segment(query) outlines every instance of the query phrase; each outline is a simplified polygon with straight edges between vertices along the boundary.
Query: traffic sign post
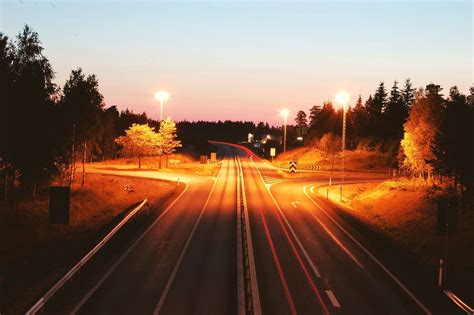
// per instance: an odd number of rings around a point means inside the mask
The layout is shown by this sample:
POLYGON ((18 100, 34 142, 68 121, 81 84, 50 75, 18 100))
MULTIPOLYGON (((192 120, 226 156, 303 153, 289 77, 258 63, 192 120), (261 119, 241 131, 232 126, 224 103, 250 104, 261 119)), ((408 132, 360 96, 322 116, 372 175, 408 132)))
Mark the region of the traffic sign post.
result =
POLYGON ((272 163, 273 161, 274 156, 275 158, 276 153, 276 149, 274 148, 270 148, 270 155, 272 159, 272 163))
POLYGON ((295 173, 297 169, 297 162, 296 160, 292 160, 290 163, 289 168, 289 173, 295 173))

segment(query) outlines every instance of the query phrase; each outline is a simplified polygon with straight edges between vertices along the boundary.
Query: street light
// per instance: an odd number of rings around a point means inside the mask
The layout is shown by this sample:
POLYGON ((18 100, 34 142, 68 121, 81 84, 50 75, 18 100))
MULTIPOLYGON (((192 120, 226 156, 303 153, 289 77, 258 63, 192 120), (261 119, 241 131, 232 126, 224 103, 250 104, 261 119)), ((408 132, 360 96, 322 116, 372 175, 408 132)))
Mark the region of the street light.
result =
POLYGON ((170 95, 167 91, 161 90, 159 91, 157 91, 154 95, 156 100, 160 101, 160 121, 164 120, 163 119, 163 103, 169 100, 170 96, 170 95))
MULTIPOLYGON (((344 182, 345 172, 345 149, 346 143, 345 145, 346 139, 346 108, 350 98, 349 94, 343 91, 341 91, 336 95, 335 100, 338 103, 342 105, 343 113, 342 139, 342 182, 344 182)), ((341 184, 340 191, 340 201, 342 201, 342 186, 341 184)))
POLYGON ((283 109, 280 111, 280 115, 284 117, 284 145, 283 152, 286 152, 286 147, 287 129, 287 119, 289 114, 289 110, 287 109, 283 109))

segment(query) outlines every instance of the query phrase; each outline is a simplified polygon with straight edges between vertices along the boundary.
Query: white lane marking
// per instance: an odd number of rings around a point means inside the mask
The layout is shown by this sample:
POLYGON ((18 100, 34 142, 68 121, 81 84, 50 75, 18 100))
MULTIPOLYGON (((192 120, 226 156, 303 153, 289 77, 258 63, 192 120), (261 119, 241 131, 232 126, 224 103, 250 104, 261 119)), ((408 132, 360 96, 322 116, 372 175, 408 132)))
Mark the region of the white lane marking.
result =
MULTIPOLYGON (((268 187, 268 192, 273 201, 282 217, 287 225, 289 229, 296 241, 299 247, 307 261, 317 278, 321 278, 321 275, 318 269, 303 246, 300 240, 294 231, 294 230, 286 218, 269 188, 268 187)), ((258 168, 255 164, 256 163, 252 162, 257 170, 258 174, 259 174, 262 181, 264 183, 263 177, 262 176, 258 168)))
POLYGON ((76 314, 80 309, 89 299, 102 284, 110 275, 124 259, 133 249, 145 236, 166 214, 176 203, 188 189, 189 185, 183 181, 185 188, 172 203, 169 204, 166 208, 152 224, 143 232, 127 250, 112 266, 100 280, 96 284, 81 300, 76 306, 70 314, 76 314))
POLYGON ((326 293, 330 300, 332 304, 335 308, 340 308, 341 306, 337 299, 336 298, 332 290, 325 290, 326 293))
POLYGON ((308 184, 303 187, 304 194, 308 197, 310 201, 314 204, 339 228, 356 244, 390 277, 409 297, 413 299, 418 306, 427 314, 432 314, 430 310, 419 301, 409 289, 404 286, 398 278, 389 271, 387 267, 386 267, 373 255, 354 237, 345 229, 334 219, 330 216, 328 212, 324 210, 321 206, 313 200, 306 190, 308 186, 313 184, 308 184))
POLYGON ((315 186, 312 186, 310 189, 311 193, 314 193, 314 190, 315 186))
POLYGON ((202 208, 200 213, 187 240, 183 249, 173 270, 167 282, 163 292, 153 314, 155 315, 159 314, 163 306, 170 289, 173 283, 175 277, 182 261, 189 245, 199 224, 202 217, 206 209, 212 194, 214 192, 217 182, 217 178, 218 179, 222 171, 223 167, 221 166, 216 179, 209 194, 203 207, 202 208))
POLYGON ((337 307, 341 307, 341 303, 340 305, 336 298, 336 297, 332 291, 330 290, 326 290, 326 293, 328 297, 332 304, 332 306, 337 307))
POLYGON ((449 290, 444 290, 445 294, 456 304, 464 311, 469 315, 470 315, 474 314, 474 309, 472 308, 468 305, 452 292, 449 290))
POLYGON ((297 205, 301 202, 297 201, 294 201, 292 202, 291 203, 294 208, 297 208, 297 205))

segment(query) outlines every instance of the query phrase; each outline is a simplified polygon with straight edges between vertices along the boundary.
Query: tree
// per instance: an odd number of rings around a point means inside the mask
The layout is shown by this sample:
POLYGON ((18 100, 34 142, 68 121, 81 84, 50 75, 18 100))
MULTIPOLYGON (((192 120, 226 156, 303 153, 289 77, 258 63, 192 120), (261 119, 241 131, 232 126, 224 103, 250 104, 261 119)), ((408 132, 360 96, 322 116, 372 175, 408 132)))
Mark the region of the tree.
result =
POLYGON ((393 139, 397 142, 399 142, 403 136, 403 126, 408 116, 408 107, 406 107, 404 102, 403 97, 398 87, 398 83, 399 82, 395 81, 391 90, 389 99, 387 103, 383 118, 386 132, 385 133, 388 138, 393 139))
POLYGON ((355 132, 355 136, 358 138, 362 137, 367 135, 367 112, 365 107, 363 104, 361 95, 360 94, 355 105, 353 109, 352 110, 352 118, 353 128, 355 132))
MULTIPOLYGON (((61 106, 62 114, 64 118, 64 134, 69 135, 73 143, 82 143, 83 154, 82 165, 83 163, 82 181, 81 185, 83 186, 85 181, 85 164, 87 156, 87 148, 89 142, 89 149, 92 153, 93 146, 97 145, 103 130, 101 122, 103 104, 103 97, 99 90, 97 78, 93 74, 86 77, 81 68, 78 68, 72 71, 63 88, 63 95, 60 102, 61 106)), ((74 165, 76 159, 75 150, 71 154, 72 164, 74 165)), ((71 178, 74 179, 74 174, 75 170, 73 166, 71 178)))
POLYGON ((404 88, 401 93, 402 94, 402 98, 404 105, 408 112, 410 110, 412 105, 415 98, 415 88, 412 87, 412 84, 410 79, 406 79, 405 83, 404 88))
MULTIPOLYGON (((163 153, 166 157, 166 167, 168 167, 168 156, 174 152, 176 148, 181 147, 181 142, 177 138, 177 134, 176 136, 177 130, 175 124, 169 117, 161 122, 160 127, 159 133, 162 140, 160 158, 163 153)), ((160 160, 160 168, 161 166, 161 158, 160 160)))
POLYGON ((444 101, 442 97, 439 93, 442 89, 437 85, 431 84, 426 87, 425 93, 421 90, 417 93, 409 116, 407 121, 404 125, 404 136, 401 142, 401 146, 403 159, 402 164, 410 171, 421 175, 430 174, 433 169, 429 161, 434 161, 433 143, 440 124, 442 107, 444 101))
MULTIPOLYGON (((11 164, 11 174, 20 173, 20 184, 25 192, 30 190, 34 197, 37 185, 48 181, 57 170, 56 152, 58 135, 55 119, 55 104, 57 89, 53 81, 54 73, 49 61, 43 54, 43 48, 38 35, 27 24, 19 34, 14 44, 9 44, 3 35, 1 41, 1 53, 2 81, 9 90, 6 94, 2 93, 1 97, 7 97, 2 102, 2 106, 6 106, 6 119, 1 123, 5 123, 6 142, 2 141, 3 153, 11 164)), ((12 178, 11 188, 14 188, 15 175, 12 178)))
POLYGON ((295 120, 297 128, 298 127, 302 128, 307 126, 307 116, 305 112, 301 110, 297 113, 295 120))
POLYGON ((474 132, 473 126, 474 122, 473 108, 469 107, 466 96, 461 94, 457 87, 451 87, 449 97, 442 108, 442 119, 434 140, 433 149, 435 158, 432 163, 437 171, 444 175, 447 175, 454 178, 455 188, 459 181, 465 188, 473 185, 473 169, 472 162, 474 159, 473 145, 471 136, 474 132))
POLYGON ((310 109, 309 120, 309 128, 315 130, 313 129, 317 128, 317 117, 319 113, 321 110, 321 106, 315 105, 310 109))
POLYGON ((324 153, 327 157, 331 159, 331 172, 333 171, 334 165, 335 156, 337 152, 341 149, 341 138, 337 136, 333 133, 327 133, 322 136, 322 137, 319 143, 319 147, 324 153))
POLYGON ((374 94, 371 110, 378 114, 384 112, 387 101, 387 93, 384 84, 384 82, 380 82, 379 86, 374 94))
POLYGON ((154 128, 148 126, 148 124, 138 125, 140 124, 133 124, 130 128, 126 130, 126 135, 118 137, 115 141, 118 145, 122 146, 122 154, 126 156, 138 157, 138 165, 141 169, 141 158, 144 156, 148 156, 156 154, 160 154, 160 149, 163 145, 163 137, 159 134, 154 131, 154 128))

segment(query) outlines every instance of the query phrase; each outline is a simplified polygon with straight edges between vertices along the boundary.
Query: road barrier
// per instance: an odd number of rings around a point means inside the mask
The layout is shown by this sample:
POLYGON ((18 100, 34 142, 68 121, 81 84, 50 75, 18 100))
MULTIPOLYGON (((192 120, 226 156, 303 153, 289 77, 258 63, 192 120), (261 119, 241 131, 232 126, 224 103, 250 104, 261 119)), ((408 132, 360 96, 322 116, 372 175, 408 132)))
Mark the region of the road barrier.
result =
POLYGON ((102 240, 77 263, 52 287, 26 312, 26 315, 33 315, 43 308, 46 303, 78 272, 109 240, 113 237, 120 228, 124 225, 147 203, 147 199, 145 199, 136 207, 125 216, 102 240))
POLYGON ((248 212, 245 191, 245 187, 241 162, 239 156, 235 156, 238 167, 237 186, 237 236, 238 240, 237 248, 238 270, 238 277, 237 281, 238 285, 238 315, 249 314, 261 315, 261 308, 255 265, 255 261, 253 253, 253 247, 248 212))

